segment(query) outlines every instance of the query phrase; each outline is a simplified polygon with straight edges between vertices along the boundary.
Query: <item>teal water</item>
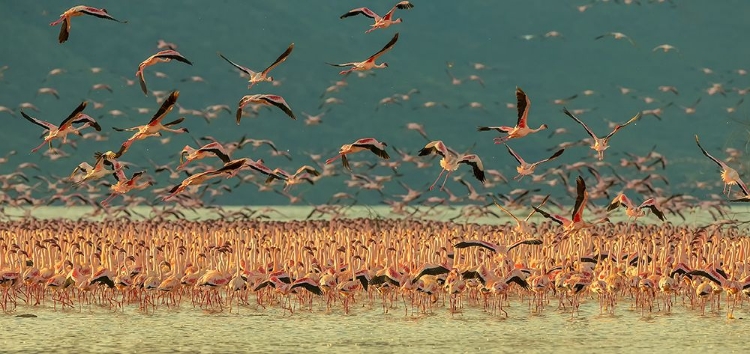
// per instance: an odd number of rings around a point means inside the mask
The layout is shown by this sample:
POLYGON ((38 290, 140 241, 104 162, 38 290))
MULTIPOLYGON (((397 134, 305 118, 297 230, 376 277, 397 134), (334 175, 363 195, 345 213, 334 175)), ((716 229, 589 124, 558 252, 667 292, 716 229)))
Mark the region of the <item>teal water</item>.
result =
MULTIPOLYGON (((127 86, 140 62, 156 52, 159 38, 173 43, 195 64, 163 63, 146 69, 150 91, 181 90, 180 106, 200 110, 215 104, 234 106, 247 93, 273 93, 283 95, 300 118, 294 122, 276 110, 262 110, 259 118, 245 118, 238 128, 232 114, 224 113, 210 123, 189 114, 184 124, 192 134, 173 136, 166 146, 156 138, 136 142, 123 159, 155 176, 161 189, 179 182, 155 173, 152 163, 176 165, 180 148, 207 134, 225 143, 245 137, 272 140, 294 160, 271 156, 266 148, 239 150, 234 157, 263 158, 269 166, 293 170, 299 165, 312 163, 306 152, 333 156, 340 145, 368 135, 415 154, 426 141, 405 127, 408 122, 423 123, 431 139, 441 139, 456 150, 477 152, 487 167, 513 177, 515 162, 502 147, 492 144, 493 133, 476 133, 476 125, 513 125, 516 111, 504 106, 515 101, 514 88, 522 86, 532 101, 530 124, 569 129, 567 133, 549 138, 546 132, 510 143, 529 162, 549 156, 546 150, 566 141, 577 141, 587 136, 552 100, 579 94, 566 105, 570 109, 593 109, 579 116, 596 132, 604 135, 609 121, 623 122, 642 110, 665 107, 660 121, 650 115, 616 134, 604 161, 627 178, 642 178, 648 173, 618 166, 626 151, 641 156, 654 149, 666 157, 669 185, 657 182, 664 195, 685 193, 703 200, 721 192, 715 165, 699 153, 692 136, 697 133, 712 154, 723 159, 726 147, 745 151, 748 138, 747 102, 730 114, 725 110, 740 101, 749 79, 735 70, 746 69, 749 50, 741 41, 749 26, 750 3, 741 0, 648 2, 630 5, 615 2, 511 1, 415 1, 415 9, 396 12, 405 22, 365 35, 369 19, 337 17, 354 6, 366 5, 381 14, 393 3, 253 1, 184 1, 180 2, 98 1, 89 5, 104 8, 127 25, 88 17, 74 18, 69 42, 57 44, 58 28, 47 26, 75 2, 48 1, 0 1, 0 69, 0 105, 15 110, 15 116, 1 111, 0 155, 17 150, 0 168, 1 173, 13 172, 21 162, 35 162, 40 170, 26 170, 27 175, 60 179, 97 150, 115 150, 128 135, 110 129, 144 124, 151 116, 137 113, 136 108, 157 109, 154 97, 144 97, 137 85, 127 86), (79 147, 62 146, 69 157, 53 161, 28 151, 39 143, 40 129, 20 118, 16 108, 27 101, 41 109, 34 117, 59 123, 82 99, 104 104, 99 110, 90 105, 86 112, 99 119, 109 140, 98 142, 75 138, 79 147), (358 61, 377 51, 397 31, 400 42, 382 58, 391 66, 365 79, 350 77, 348 86, 331 95, 345 102, 331 107, 320 126, 305 126, 302 113, 319 114, 324 90, 342 77, 324 62, 358 61), (219 52, 253 69, 263 68, 292 42, 296 44, 292 56, 272 72, 282 85, 261 83, 248 92, 245 81, 215 54, 219 52), (401 104, 378 107, 380 99, 417 88, 420 92, 401 104), (628 34, 637 45, 611 38, 593 39, 612 30, 628 34), (426 101, 444 102, 449 108, 413 109, 426 101), (58 89, 60 99, 35 93, 41 86, 58 89), (666 42, 679 48, 679 52, 655 52, 651 49, 666 42), (450 61, 452 74, 465 80, 460 86, 453 86, 445 70, 450 61), (714 83, 722 84, 727 94, 709 95, 706 91, 714 83), (89 91, 97 83, 108 83, 115 92, 89 91), (474 101, 484 105, 485 111, 459 107, 474 101), (679 106, 689 106, 701 98, 694 114, 688 114, 679 106), (471 74, 482 76, 486 87, 466 79, 471 74), (677 87, 679 95, 657 89, 663 84, 677 87), (563 38, 544 38, 549 31, 559 31, 563 38), (633 94, 621 95, 618 86, 634 89, 633 94), (491 69, 475 70, 470 64, 480 62, 491 69), (48 72, 59 67, 66 73, 49 77, 48 72), (205 82, 181 81, 199 75, 205 82), (127 116, 111 116, 111 110, 121 110, 127 116), (707 189, 697 189, 697 182, 708 182, 707 189), (583 90, 595 90, 594 96, 583 96, 583 90), (156 71, 168 75, 163 80, 154 76, 156 71), (576 7, 592 4, 582 13, 576 7)), ((717 350, 743 351, 747 330, 744 320, 728 321, 722 316, 699 316, 684 309, 642 320, 639 314, 623 311, 617 317, 599 316, 592 300, 584 304, 582 316, 569 321, 569 314, 550 311, 543 316, 532 316, 517 302, 508 320, 499 320, 476 311, 452 318, 445 310, 422 319, 382 314, 378 308, 351 315, 300 312, 291 317, 275 311, 244 310, 239 314, 197 314, 192 309, 143 315, 131 309, 120 316, 105 310, 58 312, 33 307, 38 319, 0 318, 5 335, 0 351, 195 352, 495 352, 553 352, 658 350, 664 352, 717 350)), ((405 163, 394 182, 385 183, 385 198, 368 190, 357 195, 361 203, 374 205, 403 192, 396 179, 423 191, 440 171, 435 163, 424 171, 405 163)), ((259 193, 253 185, 243 185, 212 200, 211 204, 252 205, 287 204, 287 198, 273 193, 259 193)), ((311 204, 323 203, 337 191, 358 192, 345 186, 346 173, 293 189, 311 204)), ((501 194, 517 188, 540 188, 534 194, 553 194, 566 204, 564 187, 533 183, 528 178, 485 190, 501 194)), ((586 147, 573 147, 548 167, 595 159, 586 147)), ((392 175, 390 168, 378 167, 371 171, 356 171, 373 175, 392 175)), ((47 199, 52 193, 41 183, 32 194, 47 199)), ((11 189, 19 180, 11 180, 2 189, 13 199, 17 194, 11 189)), ((352 161, 376 161, 374 157, 360 152, 352 161)), ((449 180, 448 188, 463 195, 463 186, 449 180)), ((134 193, 150 200, 159 197, 148 190, 134 193)), ((608 166, 597 167, 604 176, 613 174, 608 166)), ((744 173, 745 166, 736 160, 732 166, 744 173)), ((746 318, 746 308, 735 314, 746 318)), ((427 196, 445 196, 436 190, 427 196)))
MULTIPOLYGON (((136 142, 123 159, 154 175, 152 163, 176 165, 180 148, 207 134, 227 144, 242 137, 269 139, 291 154, 294 160, 270 156, 267 148, 239 150, 233 157, 263 158, 269 166, 292 170, 311 161, 306 152, 333 156, 340 145, 371 136, 413 154, 426 143, 416 132, 405 129, 407 122, 424 123, 428 136, 460 151, 470 150, 482 157, 486 169, 496 169, 511 178, 516 163, 503 147, 492 144, 493 133, 476 133, 476 125, 513 125, 516 111, 504 105, 515 102, 514 87, 523 87, 531 100, 530 125, 548 124, 551 130, 510 143, 528 162, 542 159, 559 143, 587 138, 583 129, 564 115, 552 100, 579 94, 566 105, 570 109, 593 109, 579 116, 599 135, 608 130, 608 122, 624 122, 639 111, 665 107, 660 121, 649 115, 616 134, 604 159, 626 178, 641 178, 649 173, 618 167, 624 151, 643 156, 654 148, 669 161, 665 173, 671 184, 653 183, 666 194, 685 193, 701 199, 718 192, 716 167, 696 147, 692 135, 699 133, 705 148, 721 159, 725 148, 744 150, 748 141, 746 104, 730 114, 725 111, 743 98, 735 89, 744 89, 748 79, 735 71, 746 67, 749 49, 738 42, 745 31, 750 4, 739 0, 650 2, 628 5, 613 2, 483 1, 415 3, 415 9, 396 12, 405 22, 364 35, 371 21, 365 17, 337 18, 356 4, 349 1, 310 3, 239 1, 165 3, 101 1, 90 5, 106 8, 126 25, 87 16, 74 18, 69 42, 57 44, 58 27, 48 27, 73 1, 3 2, 0 6, 0 32, 10 34, 0 44, 0 67, 7 65, 0 81, 0 105, 15 109, 23 102, 31 102, 42 111, 31 115, 58 123, 83 99, 105 105, 97 110, 92 105, 85 111, 101 120, 107 142, 77 139, 79 148, 61 147, 70 157, 51 161, 28 151, 39 143, 40 127, 1 111, 3 151, 18 150, 0 169, 10 173, 21 162, 37 163, 41 171, 27 171, 28 175, 63 176, 98 150, 116 150, 129 135, 110 129, 144 124, 151 116, 137 113, 136 108, 158 109, 153 97, 144 97, 137 85, 127 86, 140 62, 155 52, 159 38, 173 43, 194 65, 171 62, 146 68, 150 91, 181 90, 180 107, 202 110, 209 105, 225 104, 234 109, 240 97, 249 93, 276 93, 285 97, 300 120, 292 121, 277 110, 262 110, 259 118, 245 118, 238 128, 231 114, 223 112, 209 124, 201 117, 188 115, 184 124, 192 134, 174 135, 166 146, 154 138, 136 142), (331 107, 320 126, 305 126, 302 113, 318 114, 323 91, 342 77, 324 62, 360 61, 382 47, 395 32, 401 33, 398 44, 382 58, 391 66, 365 79, 347 78, 348 86, 331 95, 345 102, 331 107), (289 59, 272 72, 282 85, 258 84, 251 91, 217 52, 258 71, 267 65, 293 41, 296 47, 289 59), (379 106, 380 99, 415 89, 421 92, 398 104, 379 106), (609 37, 595 41, 596 36, 613 31, 626 33, 636 45, 609 37), (444 102, 450 108, 412 109, 428 101, 444 102), (35 93, 41 86, 58 89, 60 99, 35 93), (679 52, 655 52, 651 49, 666 42, 677 47, 679 52), (727 94, 709 95, 706 91, 714 83, 722 84, 727 94), (451 73, 465 82, 452 86, 445 63, 452 62, 451 73), (483 104, 485 111, 458 107, 473 101, 483 104), (89 90, 97 83, 109 84, 114 92, 89 90), (680 106, 691 106, 700 97, 695 114, 686 114, 680 106), (568 133, 548 138, 546 132, 565 127, 568 133), (661 85, 676 86, 680 95, 658 90, 661 85), (486 87, 467 79, 469 75, 480 75, 486 87), (696 190, 696 182, 711 182, 708 190, 696 190), (470 63, 483 63, 490 69, 474 70, 470 63), (49 70, 64 69, 64 74, 48 77, 49 70), (621 95, 618 87, 631 88, 634 93, 621 95), (550 31, 558 31, 562 37, 545 38, 550 31), (181 81, 199 75, 205 82, 181 81), (127 116, 110 116, 112 110, 123 111, 127 116), (98 75, 90 72, 92 66, 103 69, 98 75), (700 68, 712 68, 713 74, 704 74, 700 68), (582 94, 583 90, 596 91, 591 97, 582 94), (168 78, 156 78, 156 71, 166 74, 168 78), (581 13, 576 6, 592 5, 581 13), (651 97, 656 101, 648 104, 641 98, 651 97)), ((274 193, 258 193, 253 185, 243 185, 214 199, 217 204, 287 204, 287 198, 274 193)), ((337 191, 357 192, 343 185, 347 175, 320 180, 315 186, 298 186, 292 191, 314 205, 325 201, 337 191)), ((436 163, 424 170, 404 162, 396 179, 423 191, 440 171, 436 163)), ((575 146, 539 171, 578 161, 596 161, 586 146, 575 146)), ((486 190, 497 194, 517 188, 540 188, 539 194, 564 195, 563 189, 525 180, 486 190)), ((385 198, 372 191, 364 191, 357 197, 361 203, 378 204, 385 198)), ((389 200, 404 190, 397 184, 388 181, 383 190, 389 200)), ((354 170, 367 175, 392 175, 390 168, 354 170)), ((179 182, 159 174, 157 187, 169 187, 179 182)), ((32 192, 37 198, 51 195, 43 183, 32 192)), ((361 152, 352 161, 376 161, 375 157, 361 152)), ((376 12, 386 12, 391 3, 371 4, 376 12)), ((461 195, 465 187, 450 181, 447 187, 461 195)), ((458 171, 482 192, 467 170, 458 171)), ((608 166, 598 166, 601 175, 613 175, 608 166)), ((158 197, 145 191, 133 193, 150 199, 158 197)), ((745 166, 736 161, 732 166, 743 172, 745 166)), ((436 190, 427 196, 445 196, 436 190)))

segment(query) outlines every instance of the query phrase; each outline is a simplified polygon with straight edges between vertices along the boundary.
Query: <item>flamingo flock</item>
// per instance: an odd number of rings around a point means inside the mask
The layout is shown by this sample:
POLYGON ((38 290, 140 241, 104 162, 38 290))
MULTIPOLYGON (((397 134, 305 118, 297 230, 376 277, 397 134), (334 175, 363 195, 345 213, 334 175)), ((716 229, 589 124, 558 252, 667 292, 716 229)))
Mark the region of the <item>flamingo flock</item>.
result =
MULTIPOLYGON (((408 316, 426 315, 442 309, 459 316, 466 308, 479 308, 490 316, 509 317, 509 312, 538 314, 552 310, 578 316, 581 303, 596 302, 602 315, 632 309, 644 316, 681 306, 697 314, 724 313, 729 319, 750 295, 746 231, 739 221, 728 219, 727 202, 749 202, 750 194, 737 169, 740 152, 723 161, 711 155, 694 135, 699 152, 719 166, 725 196, 699 202, 685 194, 668 194, 658 183, 670 183, 655 168, 666 169, 666 158, 654 150, 646 156, 627 155, 617 169, 604 158, 614 134, 652 114, 659 119, 665 108, 624 112, 605 137, 598 137, 579 116, 591 110, 566 108, 579 94, 551 101, 563 109, 535 129, 527 125, 532 101, 525 91, 515 86, 515 126, 480 126, 476 130, 501 132, 492 145, 503 144, 512 159, 482 159, 470 149, 460 152, 431 137, 422 123, 412 122, 405 126, 427 140, 403 150, 361 132, 347 132, 336 155, 324 161, 321 154, 308 154, 313 163, 286 170, 273 160, 246 156, 264 148, 273 157, 293 158, 271 140, 246 138, 226 143, 205 135, 180 150, 172 149, 171 136, 191 134, 182 124, 190 114, 212 122, 222 111, 234 116, 237 126, 245 116, 258 116, 262 107, 278 108, 296 123, 296 115, 284 96, 266 93, 243 94, 235 110, 221 103, 196 112, 181 106, 180 91, 148 91, 145 68, 174 60, 194 66, 174 45, 160 40, 157 53, 138 64, 136 75, 143 95, 156 97, 159 105, 148 124, 112 131, 133 133, 117 149, 92 151, 93 160, 80 162, 66 178, 31 177, 41 181, 33 186, 26 174, 41 168, 27 161, 14 172, 0 177, 3 190, 2 207, 22 208, 30 213, 19 219, 3 216, 0 225, 0 304, 6 313, 37 306, 63 310, 99 307, 116 311, 190 307, 212 311, 264 310, 273 306, 291 314, 300 311, 358 313, 378 306, 385 314, 398 309, 408 316), (306 202, 301 194, 291 194, 292 188, 313 188, 322 179, 348 173, 347 185, 358 192, 336 192, 325 204, 315 205, 307 220, 272 221, 276 208, 242 208, 236 211, 205 202, 203 197, 229 193, 246 183, 288 197, 291 204, 306 202), (146 139, 159 139, 180 164, 154 165, 153 174, 168 172, 173 185, 157 189, 155 176, 129 159, 132 146, 146 139), (554 130, 548 138, 570 132, 560 125, 564 114, 583 127, 589 138, 544 150, 518 152, 510 146, 541 137, 542 130, 554 130), (346 213, 362 190, 378 192, 397 218, 350 218, 346 213), (86 204, 100 220, 37 219, 29 216, 35 208, 60 202, 67 206, 86 204), (441 171, 430 187, 413 189, 400 179, 405 164, 429 168, 437 158, 441 171), (511 185, 499 165, 513 165, 517 162, 515 179, 556 189, 563 199, 539 193, 540 188, 490 190, 511 185), (535 172, 577 146, 588 144, 596 157, 535 172), (712 214, 714 222, 705 226, 677 225, 671 219, 688 220, 697 209, 712 214), (130 195, 151 188, 159 197, 149 215, 138 215, 133 206, 149 203, 146 198, 130 195), (218 217, 203 221, 186 220, 184 210, 213 212, 218 217), (427 220, 439 210, 460 207, 459 215, 449 220, 427 220), (470 221, 484 217, 501 218, 506 213, 516 224, 478 224, 470 221), (34 198, 31 192, 45 181, 52 196, 44 200, 34 198), (385 196, 386 183, 396 180, 406 194, 385 196), (627 181, 616 170, 633 169, 647 176, 627 181), (571 218, 550 212, 550 204, 562 210, 573 203, 571 218), (468 193, 460 196, 450 191, 451 175, 468 193), (525 162, 526 153, 550 156, 533 163, 525 162), (99 186, 107 186, 109 195, 97 202, 99 186), (529 212, 525 219, 516 218, 511 210, 529 212), (372 173, 377 168, 394 172, 385 176, 372 173), (730 187, 737 185, 742 195, 734 198, 730 187), (473 180, 462 178, 470 166, 473 180), (179 118, 163 122, 175 110, 179 118), (612 222, 621 212, 626 221, 612 222), (333 163, 340 158, 342 171, 333 163), (443 179, 438 192, 433 189, 443 179)), ((83 113, 90 101, 83 101, 58 125, 31 116, 39 109, 29 103, 18 106, 22 118, 46 130, 34 153, 49 145, 45 158, 58 159, 77 143, 69 135, 107 143, 100 120, 83 113)), ((375 80, 371 70, 389 68, 388 62, 375 63, 388 52, 402 50, 397 31, 382 49, 363 61, 327 65, 345 68, 321 97, 323 113, 306 116, 305 125, 323 125, 321 117, 342 100, 326 96, 346 87, 350 75, 375 80)), ((272 63, 259 73, 217 54, 248 79, 248 90, 282 83, 269 74, 292 57, 294 42, 272 63)), ((375 20, 366 34, 395 25, 408 34, 408 25, 394 15, 396 10, 416 9, 410 1, 399 1, 383 18, 364 6, 346 12, 340 19, 361 15, 375 20)), ((61 25, 58 43, 70 42, 71 17, 89 15, 122 23, 103 9, 76 5, 50 25, 61 25)), ((384 97, 377 106, 405 103, 421 92, 417 89, 384 97)), ((427 101, 413 109, 449 108, 443 102, 427 101)), ((626 39, 635 46, 633 39, 617 31, 594 38, 626 39)), ((61 99, 57 90, 45 87, 37 92, 61 99)), ((666 43, 653 49, 668 52, 677 49, 666 43)), ((464 106, 490 112, 478 101, 464 106)), ((678 95, 676 87, 664 86, 658 90, 678 95)), ((706 92, 725 94, 719 83, 706 92)), ((448 70, 452 86, 463 83, 448 70)), ((0 162, 5 165, 16 152, 11 150, 0 162)), ((113 91, 108 85, 98 84, 91 89, 113 91)), ((477 74, 467 79, 485 85, 477 74)), ((484 64, 474 63, 475 70, 488 70, 484 64)), ((562 37, 553 30, 544 38, 562 37)), ((182 81, 201 82, 200 75, 182 81)), ((49 76, 65 73, 56 69, 49 76)))

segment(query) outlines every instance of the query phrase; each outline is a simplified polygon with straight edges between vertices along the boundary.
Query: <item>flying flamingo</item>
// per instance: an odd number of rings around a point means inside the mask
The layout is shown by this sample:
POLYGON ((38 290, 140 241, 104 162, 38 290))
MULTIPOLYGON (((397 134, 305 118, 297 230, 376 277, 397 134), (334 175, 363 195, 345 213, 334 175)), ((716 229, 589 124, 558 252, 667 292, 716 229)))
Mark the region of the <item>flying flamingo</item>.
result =
POLYGON ((351 171, 351 168, 345 155, 367 150, 369 150, 378 156, 383 159, 389 159, 390 157, 386 151, 387 144, 384 142, 380 142, 373 138, 362 138, 354 142, 354 143, 342 145, 337 156, 335 156, 326 160, 326 164, 329 164, 339 158, 341 158, 344 167, 351 171))
POLYGON ((263 164, 265 162, 261 159, 254 161, 249 158, 242 158, 228 162, 221 168, 216 171, 219 173, 226 174, 228 179, 236 176, 239 171, 247 167, 273 178, 285 180, 286 178, 263 164))
POLYGON ((21 111, 21 115, 27 120, 42 127, 48 132, 43 141, 39 146, 31 150, 31 152, 35 152, 48 143, 51 149, 51 141, 55 139, 62 139, 64 145, 67 141, 67 135, 71 133, 81 135, 80 130, 90 126, 98 131, 102 131, 100 125, 91 117, 81 112, 87 107, 87 102, 83 101, 65 120, 63 120, 58 127, 51 123, 34 118, 21 111), (85 123, 76 129, 73 125, 78 123, 85 123))
POLYGON ((185 190, 189 186, 193 186, 200 185, 206 182, 211 179, 222 176, 223 171, 217 170, 211 170, 191 175, 185 179, 179 184, 174 187, 169 191, 169 195, 165 196, 162 200, 165 201, 171 198, 185 190))
POLYGON ((139 64, 138 69, 135 75, 139 78, 141 89, 146 96, 148 92, 146 85, 144 74, 144 70, 146 67, 154 65, 158 63, 165 62, 169 62, 172 60, 176 60, 187 64, 192 66, 192 62, 190 61, 175 50, 170 49, 161 51, 149 57, 145 60, 139 64))
POLYGON ((635 220, 639 217, 644 216, 644 208, 650 209, 660 220, 665 221, 665 215, 658 209, 654 198, 650 198, 644 201, 640 205, 636 206, 625 194, 621 193, 615 197, 607 208, 607 211, 611 211, 619 207, 625 207, 627 216, 635 220))
POLYGON ((277 95, 265 94, 255 94, 251 95, 246 95, 241 98, 238 104, 238 108, 236 114, 236 121, 239 126, 242 115, 242 111, 245 106, 251 103, 277 107, 286 113, 291 118, 297 120, 291 109, 283 97, 277 95))
POLYGON ((364 7, 351 10, 339 17, 341 20, 348 17, 360 15, 360 14, 375 20, 374 24, 372 24, 370 29, 364 33, 369 33, 380 28, 386 28, 393 24, 401 23, 403 19, 399 18, 393 21, 393 15, 396 9, 410 9, 415 6, 408 1, 401 1, 395 5, 385 16, 381 17, 368 8, 364 7))
POLYGON ((116 19, 109 15, 106 9, 100 9, 92 7, 79 5, 80 6, 75 6, 67 10, 61 14, 59 19, 51 23, 50 26, 55 26, 62 23, 58 39, 59 39, 59 43, 63 43, 68 40, 71 26, 70 22, 72 17, 85 15, 89 15, 122 23, 127 23, 127 21, 121 21, 116 19))
POLYGON ((117 159, 127 151, 134 141, 141 140, 153 136, 161 136, 161 131, 167 131, 179 134, 188 132, 187 128, 172 129, 170 127, 180 123, 184 120, 184 117, 178 119, 174 121, 164 124, 161 123, 163 119, 173 108, 179 96, 179 91, 173 91, 168 98, 164 101, 159 109, 154 115, 148 124, 126 129, 112 128, 117 131, 136 131, 136 133, 122 144, 120 149, 116 155, 117 159))
POLYGON ((86 162, 83 162, 76 167, 71 174, 71 178, 79 171, 83 171, 84 176, 76 181, 76 185, 80 185, 87 181, 92 180, 100 179, 110 174, 118 172, 117 170, 122 168, 123 166, 115 161, 115 153, 109 151, 105 153, 95 152, 96 163, 93 167, 86 162), (114 167, 112 170, 106 168, 105 165, 114 167))
POLYGON ((556 152, 548 158, 529 164, 522 158, 509 146, 506 143, 505 145, 509 153, 516 159, 519 164, 520 165, 516 167, 518 174, 514 179, 519 180, 525 176, 533 174, 536 167, 540 164, 549 161, 553 160, 562 155, 565 149, 561 149, 556 152))
MULTIPOLYGON (((286 178, 284 189, 285 191, 289 189, 293 185, 301 183, 305 181, 311 184, 315 184, 314 183, 313 177, 321 175, 315 168, 305 165, 299 168, 293 175, 279 168, 274 169, 274 172, 278 175, 282 176, 286 178)), ((278 179, 274 176, 269 176, 266 181, 266 183, 271 183, 274 179, 278 179)))
POLYGON ((371 56, 367 60, 360 62, 352 62, 339 64, 335 64, 327 63, 330 65, 338 67, 351 67, 350 69, 344 70, 340 72, 341 75, 345 75, 353 71, 368 71, 374 68, 380 68, 380 69, 388 67, 388 63, 384 62, 380 64, 375 64, 375 61, 382 55, 388 51, 394 46, 397 41, 399 37, 399 33, 396 33, 392 39, 379 51, 371 56))
POLYGON ((591 226, 583 220, 583 212, 587 203, 588 199, 585 182, 581 176, 576 179, 577 191, 577 196, 572 215, 572 219, 568 219, 562 216, 555 214, 550 214, 542 210, 535 206, 531 207, 545 217, 563 226, 567 233, 572 232, 591 226))
POLYGON ((199 149, 195 149, 187 145, 182 149, 180 156, 180 165, 176 169, 177 171, 181 169, 190 162, 193 161, 202 159, 212 154, 219 158, 225 163, 231 162, 228 154, 221 143, 217 142, 213 142, 200 147, 199 149))
POLYGON ((476 154, 460 154, 446 147, 441 140, 429 142, 425 147, 421 149, 418 155, 420 156, 424 156, 432 154, 438 154, 443 157, 440 162, 442 169, 439 175, 433 184, 429 188, 431 191, 442 175, 446 173, 445 179, 439 190, 443 190, 449 175, 458 168, 461 163, 469 165, 472 167, 475 178, 484 184, 485 179, 484 168, 481 160, 476 154))
POLYGON ((152 185, 152 181, 147 181, 142 183, 138 183, 139 179, 144 175, 145 171, 139 171, 134 173, 130 179, 127 178, 124 173, 118 162, 112 161, 115 171, 114 175, 117 182, 110 187, 111 195, 101 202, 101 206, 107 206, 109 202, 117 196, 127 193, 133 190, 142 190, 152 185))
POLYGON ((748 191, 746 185, 741 179, 739 173, 734 169, 730 167, 725 163, 709 154, 701 145, 699 141, 698 135, 695 135, 696 143, 701 150, 704 155, 716 163, 721 169, 721 178, 724 183, 724 188, 723 192, 728 196, 731 192, 731 186, 737 184, 746 196, 748 195, 748 191))
POLYGON ((232 61, 227 58, 220 53, 219 52, 219 56, 244 73, 249 77, 248 82, 249 82, 248 89, 252 88, 256 84, 260 82, 273 82, 274 80, 272 76, 268 76, 268 73, 277 66, 286 60, 291 53, 294 47, 294 43, 292 43, 273 63, 261 72, 255 72, 243 66, 239 65, 232 61))
POLYGON ((591 137, 593 139, 593 143, 591 144, 591 148, 597 152, 599 161, 603 160, 604 152, 609 146, 609 139, 618 131, 622 128, 641 118, 642 114, 641 112, 638 113, 628 121, 625 123, 616 125, 614 129, 609 134, 602 138, 597 137, 589 128, 589 127, 578 118, 571 113, 564 107, 563 112, 582 126, 591 137))
POLYGON ((530 101, 524 91, 520 88, 516 87, 517 108, 518 116, 516 127, 500 126, 494 127, 482 126, 478 127, 478 131, 488 131, 495 130, 503 133, 507 133, 507 135, 503 137, 498 137, 494 139, 495 144, 499 144, 504 143, 512 139, 520 138, 525 136, 548 128, 547 124, 542 124, 536 129, 529 128, 527 120, 531 102, 530 101))

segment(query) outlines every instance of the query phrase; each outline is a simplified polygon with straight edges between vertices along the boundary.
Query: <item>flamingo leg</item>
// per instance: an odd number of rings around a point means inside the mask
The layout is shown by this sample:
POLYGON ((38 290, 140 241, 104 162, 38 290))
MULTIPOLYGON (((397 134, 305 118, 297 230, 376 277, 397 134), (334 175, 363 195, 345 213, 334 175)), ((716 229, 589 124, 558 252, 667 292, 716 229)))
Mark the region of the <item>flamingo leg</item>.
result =
POLYGON ((445 189, 444 186, 446 183, 448 178, 452 172, 453 171, 447 171, 445 175, 445 178, 441 186, 440 190, 443 191, 445 189))
POLYGON ((37 151, 43 147, 43 146, 49 142, 51 145, 51 141, 44 140, 40 145, 35 148, 31 150, 32 153, 37 151))
POLYGON ((445 171, 443 168, 438 176, 431 186, 429 188, 430 191, 434 189, 434 187, 441 177, 445 171))

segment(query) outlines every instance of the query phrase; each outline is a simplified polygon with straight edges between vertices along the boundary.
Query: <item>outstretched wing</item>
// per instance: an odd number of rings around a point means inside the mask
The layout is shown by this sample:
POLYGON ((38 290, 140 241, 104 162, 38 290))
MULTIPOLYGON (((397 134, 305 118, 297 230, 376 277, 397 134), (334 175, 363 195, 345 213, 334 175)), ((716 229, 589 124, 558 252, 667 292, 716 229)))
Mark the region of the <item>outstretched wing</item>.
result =
POLYGON ((236 68, 251 77, 254 73, 255 72, 251 70, 232 61, 227 58, 220 53, 218 53, 221 58, 222 58, 236 68))
POLYGON ((276 60, 276 61, 267 67, 262 73, 263 75, 267 75, 271 70, 281 63, 284 62, 291 53, 294 47, 294 43, 292 43, 276 60))
POLYGON ((83 101, 80 105, 73 110, 67 118, 60 123, 59 128, 61 130, 65 129, 68 126, 72 124, 74 119, 85 109, 87 105, 87 101, 83 101))
POLYGON ((340 19, 343 19, 349 17, 360 15, 360 14, 373 19, 377 18, 379 16, 368 8, 364 7, 360 7, 362 8, 355 8, 340 16, 340 19))
POLYGON ((638 112, 637 114, 628 121, 626 123, 617 125, 605 138, 605 140, 608 139, 616 133, 622 128, 636 121, 642 117, 642 112, 638 112))
POLYGON ((399 33, 396 33, 392 39, 379 51, 373 55, 369 58, 368 59, 369 61, 373 61, 377 59, 378 57, 386 52, 392 48, 398 40, 399 36, 399 33))
POLYGON ((47 130, 50 130, 58 128, 54 124, 34 118, 26 114, 25 112, 21 111, 21 115, 27 120, 47 130))
POLYGON ((159 109, 148 123, 150 125, 158 124, 172 109, 176 102, 179 96, 179 91, 174 90, 162 104, 159 109))
POLYGON ((566 108, 563 108, 563 112, 571 118, 580 124, 593 139, 598 139, 596 135, 589 129, 589 127, 578 118, 567 110, 566 108))

